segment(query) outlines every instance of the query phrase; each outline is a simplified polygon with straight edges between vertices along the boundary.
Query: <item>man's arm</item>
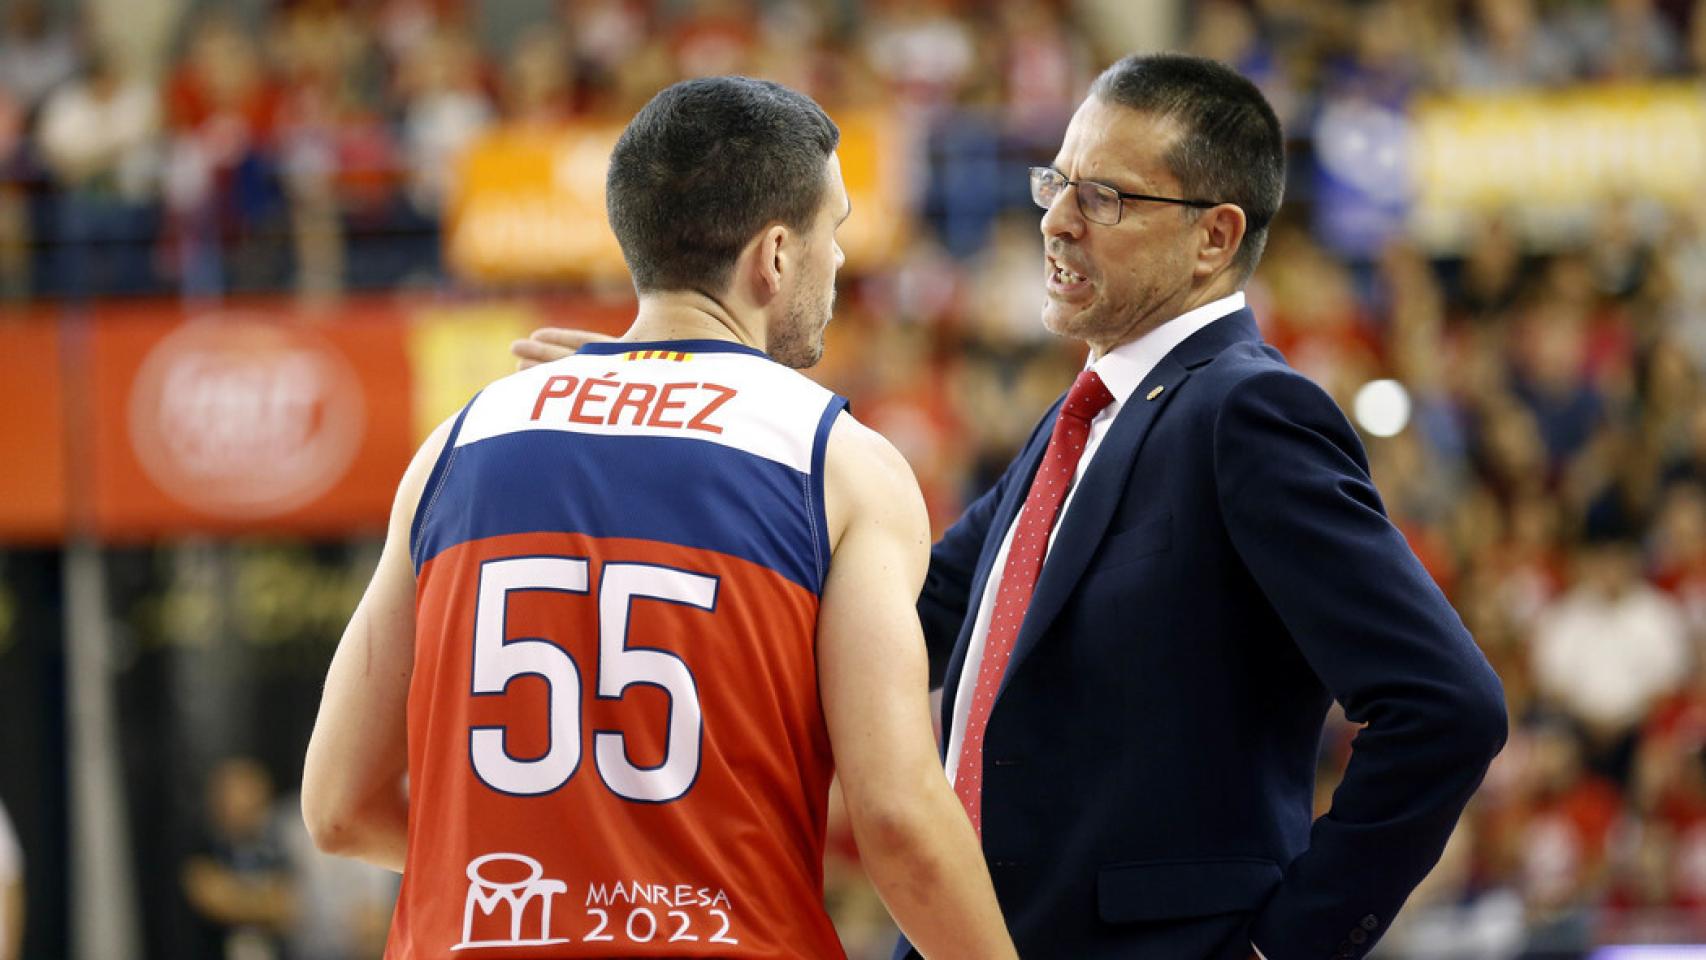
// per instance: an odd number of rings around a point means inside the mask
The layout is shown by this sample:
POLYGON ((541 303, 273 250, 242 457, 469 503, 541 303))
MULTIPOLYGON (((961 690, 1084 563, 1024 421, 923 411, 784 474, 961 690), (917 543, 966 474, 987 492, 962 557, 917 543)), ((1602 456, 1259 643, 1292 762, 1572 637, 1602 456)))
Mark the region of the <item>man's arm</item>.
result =
POLYGON ((511 352, 517 359, 517 370, 524 370, 541 363, 549 362, 572 355, 583 345, 589 342, 602 342, 617 339, 606 335, 584 330, 564 328, 546 327, 532 332, 527 339, 512 341, 511 352))
POLYGON ((1000 501, 1002 488, 998 485, 976 500, 930 550, 928 571, 918 598, 917 609, 928 654, 928 684, 933 689, 943 686, 949 660, 964 623, 971 613, 971 591, 977 563, 990 528, 990 516, 1000 501))
POLYGON ((185 896, 196 913, 204 918, 225 926, 258 925, 274 930, 284 930, 295 917, 296 905, 294 885, 288 872, 282 869, 269 871, 264 874, 239 874, 209 857, 197 856, 185 863, 181 878, 185 896))
POLYGON ((406 706, 413 665, 416 585, 409 540, 412 522, 425 483, 452 427, 448 421, 433 432, 408 467, 394 500, 386 540, 375 573, 341 640, 328 673, 323 698, 307 752, 302 789, 303 816, 308 830, 318 849, 402 872, 406 847, 407 803, 403 780, 407 767, 406 706))
POLYGON ((1057 408, 1052 407, 1040 420, 1024 446, 993 487, 976 499, 932 548, 927 575, 917 604, 930 662, 930 684, 933 689, 942 685, 947 664, 965 623, 971 617, 972 587, 977 565, 991 531, 995 515, 1012 484, 1027 484, 1030 477, 1019 474, 1030 458, 1025 455, 1035 443, 1046 442, 1047 430, 1052 428, 1057 408))
POLYGON ((1283 882, 1255 919, 1251 939, 1270 960, 1363 955, 1386 929, 1405 898, 1435 864, 1462 810, 1506 737, 1501 685, 1456 614, 1385 514, 1354 431, 1325 392, 1298 374, 1278 370, 1244 380, 1227 397, 1214 427, 1216 483, 1228 534, 1240 557, 1312 669, 1353 721, 1365 723, 1330 809, 1312 828, 1309 847, 1287 867, 1283 882))
POLYGON ((925 650, 910 599, 917 594, 925 568, 930 532, 922 498, 907 464, 889 443, 845 414, 832 429, 826 460, 826 504, 834 549, 820 604, 818 634, 819 682, 828 729, 856 840, 874 885, 909 940, 927 957, 1015 958, 976 835, 940 765, 931 729, 925 650))

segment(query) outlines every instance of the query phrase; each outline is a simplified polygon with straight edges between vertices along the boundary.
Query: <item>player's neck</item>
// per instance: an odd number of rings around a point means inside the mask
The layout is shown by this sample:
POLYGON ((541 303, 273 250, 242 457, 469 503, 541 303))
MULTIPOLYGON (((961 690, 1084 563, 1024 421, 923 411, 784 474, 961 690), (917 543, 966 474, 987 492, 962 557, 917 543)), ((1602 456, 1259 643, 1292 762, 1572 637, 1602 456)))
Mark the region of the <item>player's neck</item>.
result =
POLYGON ((696 292, 672 292, 642 296, 634 321, 620 339, 641 342, 656 342, 682 340, 724 340, 743 344, 765 350, 766 340, 762 327, 746 323, 724 304, 709 296, 696 292))

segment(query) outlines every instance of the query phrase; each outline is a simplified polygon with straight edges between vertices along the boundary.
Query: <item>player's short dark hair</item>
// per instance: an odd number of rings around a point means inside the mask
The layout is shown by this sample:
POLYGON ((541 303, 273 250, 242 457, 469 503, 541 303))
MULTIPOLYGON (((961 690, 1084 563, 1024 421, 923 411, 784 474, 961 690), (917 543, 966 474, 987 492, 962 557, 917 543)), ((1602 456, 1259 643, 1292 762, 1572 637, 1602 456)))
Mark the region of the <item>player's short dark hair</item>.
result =
POLYGON ((682 81, 658 93, 631 121, 613 149, 607 176, 607 214, 639 293, 689 289, 717 295, 726 289, 735 260, 746 243, 765 226, 778 222, 797 230, 809 229, 819 211, 827 184, 827 162, 839 143, 840 130, 813 99, 773 82, 740 77, 716 77, 682 81))
POLYGON ((1211 59, 1179 54, 1133 55, 1114 63, 1095 80, 1089 93, 1102 101, 1174 120, 1182 129, 1182 136, 1164 159, 1187 198, 1235 203, 1246 213, 1246 234, 1234 261, 1246 279, 1258 263, 1267 239, 1267 230, 1281 204, 1285 177, 1284 141, 1279 120, 1258 87, 1229 67, 1211 59))

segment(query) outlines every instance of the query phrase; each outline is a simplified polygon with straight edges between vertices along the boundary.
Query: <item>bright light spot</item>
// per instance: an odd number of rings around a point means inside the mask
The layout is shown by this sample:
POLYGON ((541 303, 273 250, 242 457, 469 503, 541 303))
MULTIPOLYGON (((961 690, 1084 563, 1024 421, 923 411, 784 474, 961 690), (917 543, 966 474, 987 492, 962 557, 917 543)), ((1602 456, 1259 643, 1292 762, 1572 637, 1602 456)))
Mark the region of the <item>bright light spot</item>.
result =
POLYGON ((1360 426, 1371 435, 1384 438, 1394 436, 1402 431, 1410 419, 1412 405, 1408 392, 1397 380, 1383 379, 1369 382, 1359 389, 1354 400, 1354 415, 1360 426))

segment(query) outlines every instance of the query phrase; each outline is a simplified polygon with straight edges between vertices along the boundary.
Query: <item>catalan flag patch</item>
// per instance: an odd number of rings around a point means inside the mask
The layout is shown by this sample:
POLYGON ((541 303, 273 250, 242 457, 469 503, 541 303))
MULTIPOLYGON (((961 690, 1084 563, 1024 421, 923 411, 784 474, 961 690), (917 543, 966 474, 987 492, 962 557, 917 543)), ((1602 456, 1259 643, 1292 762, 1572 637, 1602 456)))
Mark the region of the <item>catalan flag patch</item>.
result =
POLYGON ((658 350, 646 350, 644 351, 630 351, 623 355, 623 360, 666 360, 678 362, 683 362, 693 359, 694 354, 674 351, 658 350))

